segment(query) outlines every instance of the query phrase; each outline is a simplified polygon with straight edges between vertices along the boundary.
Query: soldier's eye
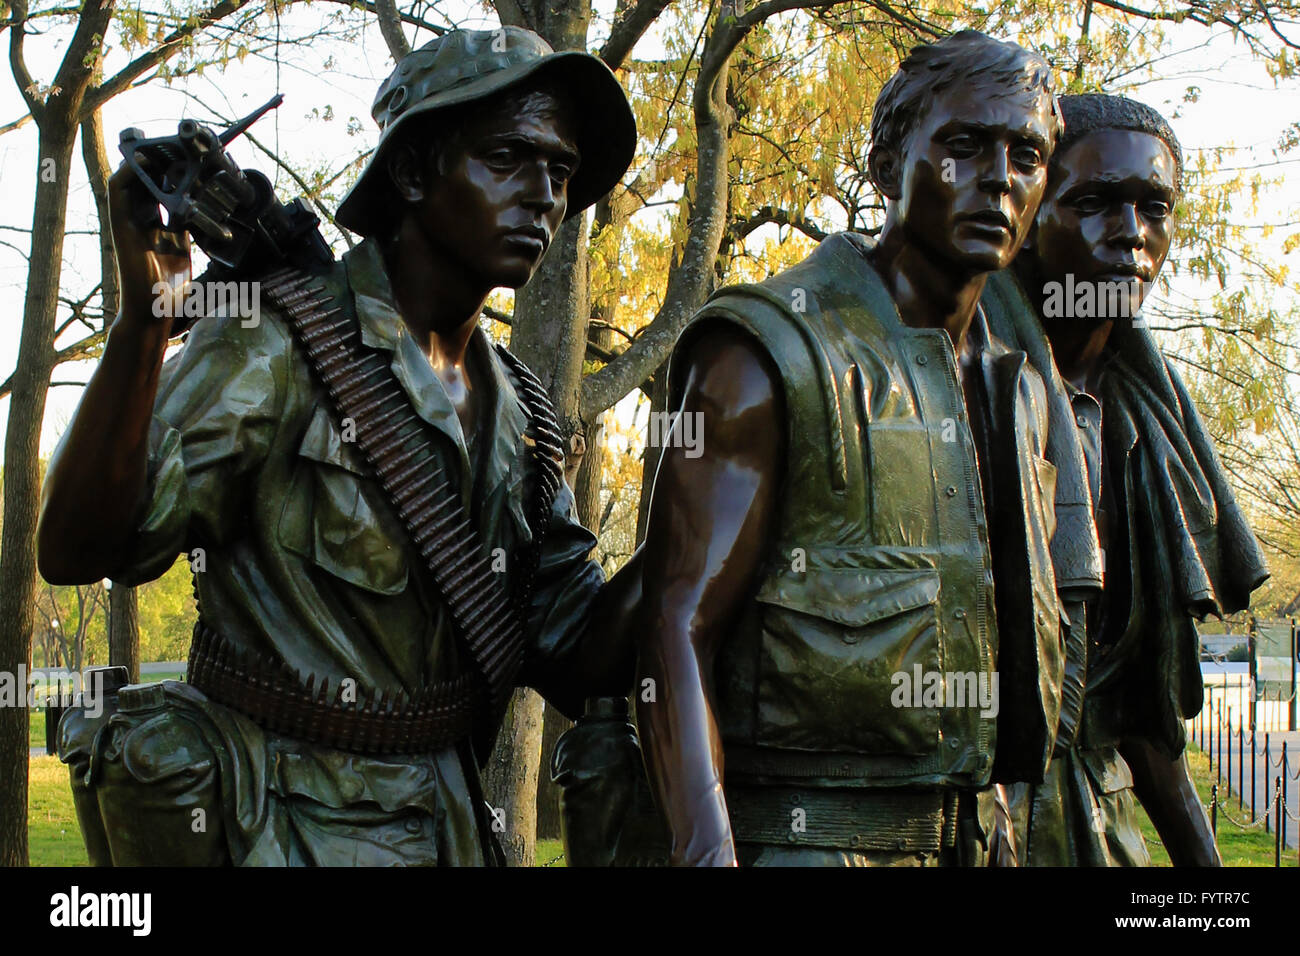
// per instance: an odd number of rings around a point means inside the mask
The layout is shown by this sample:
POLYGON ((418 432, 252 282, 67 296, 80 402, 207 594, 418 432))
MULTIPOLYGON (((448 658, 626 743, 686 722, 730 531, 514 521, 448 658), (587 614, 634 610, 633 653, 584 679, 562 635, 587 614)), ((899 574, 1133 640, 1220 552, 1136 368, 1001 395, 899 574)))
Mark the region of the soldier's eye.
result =
POLYGON ((975 137, 969 134, 958 134, 947 139, 944 144, 950 152, 957 156, 964 157, 970 157, 976 155, 979 150, 979 144, 975 137))
POLYGON ((1070 205, 1075 211, 1082 215, 1094 215, 1102 212, 1105 208, 1105 202, 1101 197, 1095 194, 1084 194, 1074 199, 1070 205))
POLYGON ((1033 171, 1043 164, 1043 155, 1037 147, 1027 145, 1018 147, 1012 152, 1012 161, 1018 166, 1028 171, 1033 171))
POLYGON ((1162 200, 1150 200, 1143 205, 1143 214, 1148 217, 1154 219, 1164 219, 1171 213, 1172 209, 1170 204, 1162 200))

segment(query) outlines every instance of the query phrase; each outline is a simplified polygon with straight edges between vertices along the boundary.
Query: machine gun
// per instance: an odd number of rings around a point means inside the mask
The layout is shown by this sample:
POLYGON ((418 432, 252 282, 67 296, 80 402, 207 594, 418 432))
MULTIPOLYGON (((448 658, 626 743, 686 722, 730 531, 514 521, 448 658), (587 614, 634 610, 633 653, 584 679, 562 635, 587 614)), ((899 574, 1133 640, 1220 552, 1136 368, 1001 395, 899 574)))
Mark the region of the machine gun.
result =
POLYGON ((224 149, 264 114, 280 105, 284 97, 278 94, 260 108, 219 133, 190 119, 180 121, 176 135, 149 139, 137 127, 122 130, 118 146, 128 166, 148 189, 152 199, 131 212, 142 228, 158 222, 156 204, 166 209, 168 231, 188 231, 214 264, 205 275, 214 278, 254 278, 287 265, 319 274, 333 262, 333 254, 318 229, 319 219, 300 196, 289 203, 278 202, 268 177, 256 170, 241 170, 224 149))

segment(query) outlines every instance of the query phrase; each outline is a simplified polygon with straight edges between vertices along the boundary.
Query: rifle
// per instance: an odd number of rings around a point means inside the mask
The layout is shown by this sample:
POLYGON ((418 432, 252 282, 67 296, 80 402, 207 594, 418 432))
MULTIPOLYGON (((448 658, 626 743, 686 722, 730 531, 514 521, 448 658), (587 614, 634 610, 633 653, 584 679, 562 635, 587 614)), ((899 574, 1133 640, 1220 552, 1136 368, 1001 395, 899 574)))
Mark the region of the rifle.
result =
MULTIPOLYGON (((226 147, 263 115, 283 103, 279 93, 264 105, 219 133, 189 118, 179 122, 176 135, 146 139, 142 130, 133 127, 121 131, 118 145, 126 164, 147 188, 152 198, 132 210, 133 219, 143 228, 158 224, 158 205, 167 211, 166 230, 188 232, 213 262, 203 278, 216 280, 260 274, 288 266, 319 275, 335 260, 319 229, 319 219, 300 196, 289 203, 278 202, 269 179, 257 169, 242 170, 226 152, 226 147)), ((173 326, 173 334, 184 329, 180 324, 173 326)))

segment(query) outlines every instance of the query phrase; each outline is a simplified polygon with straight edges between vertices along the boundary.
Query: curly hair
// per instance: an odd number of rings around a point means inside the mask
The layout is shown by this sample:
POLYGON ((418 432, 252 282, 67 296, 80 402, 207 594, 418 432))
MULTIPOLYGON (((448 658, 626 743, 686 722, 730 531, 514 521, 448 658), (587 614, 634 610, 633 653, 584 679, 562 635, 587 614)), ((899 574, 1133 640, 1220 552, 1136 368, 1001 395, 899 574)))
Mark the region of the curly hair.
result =
POLYGON ((1162 140, 1169 149, 1175 163, 1175 190, 1181 195, 1183 179, 1184 161, 1180 143, 1168 122, 1160 113, 1145 104, 1117 95, 1091 93, 1061 96, 1059 100, 1065 124, 1065 128, 1052 159, 1063 156, 1069 147, 1092 132, 1110 129, 1145 133, 1162 140))

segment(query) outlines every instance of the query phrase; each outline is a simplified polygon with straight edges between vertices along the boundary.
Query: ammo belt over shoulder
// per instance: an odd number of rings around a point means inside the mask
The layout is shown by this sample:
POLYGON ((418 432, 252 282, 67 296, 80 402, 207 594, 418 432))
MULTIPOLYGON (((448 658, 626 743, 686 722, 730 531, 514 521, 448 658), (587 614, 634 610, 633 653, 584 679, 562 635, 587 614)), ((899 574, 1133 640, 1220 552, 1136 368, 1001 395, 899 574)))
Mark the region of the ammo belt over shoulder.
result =
POLYGON ((187 682, 217 703, 243 714, 261 727, 286 736, 341 750, 371 754, 433 753, 469 737, 483 698, 478 682, 470 674, 434 685, 413 696, 359 691, 355 705, 339 701, 341 686, 331 693, 328 680, 303 679, 284 664, 255 653, 235 649, 200 619, 196 624, 187 670, 187 682))
POLYGON ((260 280, 271 303, 283 312, 317 380, 325 386, 337 424, 352 420, 359 448, 422 559, 451 618, 454 633, 475 664, 475 673, 462 680, 436 686, 416 700, 401 702, 396 717, 385 717, 381 701, 370 700, 369 709, 337 710, 318 688, 294 682, 297 675, 260 671, 255 683, 248 683, 248 667, 221 658, 218 639, 209 633, 204 645, 196 627, 193 685, 256 721, 287 722, 305 737, 343 749, 444 746, 450 733, 461 739, 472 735, 481 756, 486 756, 496 735, 496 719, 504 712, 525 654, 524 620, 552 507, 563 481, 561 441, 545 388, 524 363, 498 345, 497 354, 510 371, 528 415, 526 438, 535 464, 531 505, 526 514, 533 540, 521 557, 517 588, 512 595, 491 568, 477 529, 463 507, 459 490, 445 471, 431 431, 419 417, 391 368, 391 357, 362 343, 357 319, 344 313, 321 278, 293 268, 281 268, 260 280), (266 681, 281 687, 287 702, 277 702, 266 681))
POLYGON ((903 852, 935 852, 956 844, 958 790, 951 788, 939 790, 880 788, 834 788, 787 786, 727 786, 725 795, 735 842, 814 847, 845 850, 873 850, 903 852))

